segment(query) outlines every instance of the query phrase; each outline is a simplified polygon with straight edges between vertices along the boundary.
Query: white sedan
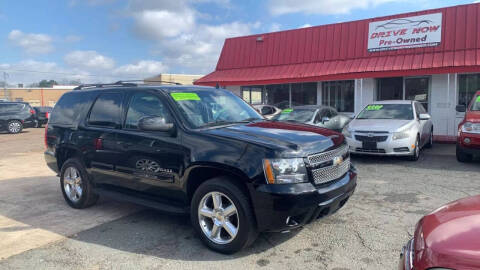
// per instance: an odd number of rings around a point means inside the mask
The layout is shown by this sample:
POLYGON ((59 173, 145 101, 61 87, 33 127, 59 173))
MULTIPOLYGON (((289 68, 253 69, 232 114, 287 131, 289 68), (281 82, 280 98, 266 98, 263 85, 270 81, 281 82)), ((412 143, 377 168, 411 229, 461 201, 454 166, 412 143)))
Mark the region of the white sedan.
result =
POLYGON ((407 156, 412 160, 416 161, 419 157, 421 148, 426 147, 431 147, 433 143, 433 126, 430 115, 426 111, 422 104, 416 101, 380 101, 368 105, 343 129, 343 133, 346 138, 351 153, 379 155, 407 156))

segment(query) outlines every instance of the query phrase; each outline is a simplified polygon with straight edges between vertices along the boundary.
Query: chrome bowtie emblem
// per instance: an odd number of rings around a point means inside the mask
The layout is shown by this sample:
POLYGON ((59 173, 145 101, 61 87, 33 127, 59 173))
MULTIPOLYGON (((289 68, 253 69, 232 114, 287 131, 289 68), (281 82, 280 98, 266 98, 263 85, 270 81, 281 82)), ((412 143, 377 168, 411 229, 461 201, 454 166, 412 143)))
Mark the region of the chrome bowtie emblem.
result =
POLYGON ((372 137, 375 135, 372 133, 368 133, 367 136, 371 138, 372 137))
POLYGON ((335 166, 341 164, 343 161, 343 157, 339 156, 340 157, 335 157, 333 160, 333 165, 335 166))

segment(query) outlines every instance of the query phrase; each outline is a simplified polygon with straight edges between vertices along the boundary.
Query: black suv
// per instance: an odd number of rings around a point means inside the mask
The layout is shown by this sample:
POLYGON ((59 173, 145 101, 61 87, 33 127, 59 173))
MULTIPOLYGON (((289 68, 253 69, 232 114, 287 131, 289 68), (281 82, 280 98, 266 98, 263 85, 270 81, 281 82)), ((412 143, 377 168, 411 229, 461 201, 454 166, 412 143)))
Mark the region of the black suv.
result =
POLYGON ((15 133, 19 133, 24 129, 22 128, 32 127, 35 125, 34 116, 35 112, 32 108, 28 103, 20 102, 0 102, 0 130, 15 134, 15 133))
POLYGON ((45 158, 49 167, 59 174, 61 189, 66 202, 73 208, 84 208, 95 204, 99 194, 133 202, 165 211, 182 214, 189 213, 193 225, 206 245, 214 250, 224 253, 233 253, 252 243, 260 231, 288 231, 333 213, 343 206, 356 188, 356 172, 350 163, 348 148, 342 135, 334 131, 301 124, 267 121, 243 100, 228 91, 214 88, 190 86, 125 86, 111 87, 105 85, 91 89, 75 90, 64 94, 54 108, 46 128, 46 147, 45 158))

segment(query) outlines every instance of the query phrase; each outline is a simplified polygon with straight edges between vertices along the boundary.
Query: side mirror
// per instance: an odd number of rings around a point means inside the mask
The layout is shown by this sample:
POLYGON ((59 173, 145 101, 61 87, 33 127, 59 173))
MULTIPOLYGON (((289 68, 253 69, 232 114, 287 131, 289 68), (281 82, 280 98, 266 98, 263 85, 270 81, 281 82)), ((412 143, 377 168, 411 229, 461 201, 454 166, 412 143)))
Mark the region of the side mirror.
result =
POLYGON ((457 105, 455 109, 457 112, 466 112, 466 106, 464 105, 457 105))
POLYGON ((169 132, 173 130, 174 128, 174 124, 172 123, 167 123, 164 117, 144 117, 139 120, 138 125, 139 129, 146 131, 152 131, 169 132))
POLYGON ((431 116, 428 114, 420 114, 419 116, 419 120, 427 120, 431 119, 431 116))
POLYGON ((330 118, 328 117, 322 117, 322 123, 324 123, 330 121, 330 118))

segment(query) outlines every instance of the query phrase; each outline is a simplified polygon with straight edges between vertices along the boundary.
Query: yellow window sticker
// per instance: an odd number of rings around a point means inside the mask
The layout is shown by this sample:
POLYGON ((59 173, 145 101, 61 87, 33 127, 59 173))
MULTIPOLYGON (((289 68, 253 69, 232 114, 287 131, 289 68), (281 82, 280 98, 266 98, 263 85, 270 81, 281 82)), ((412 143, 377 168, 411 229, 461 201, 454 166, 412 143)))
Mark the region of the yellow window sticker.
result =
POLYGON ((175 101, 199 101, 201 100, 199 96, 195 93, 194 93, 176 92, 174 93, 170 93, 170 94, 175 101))

